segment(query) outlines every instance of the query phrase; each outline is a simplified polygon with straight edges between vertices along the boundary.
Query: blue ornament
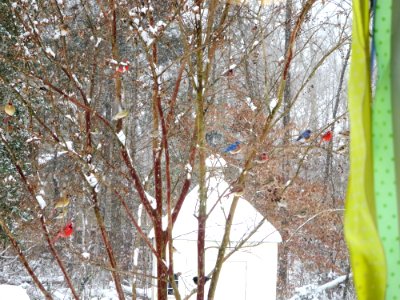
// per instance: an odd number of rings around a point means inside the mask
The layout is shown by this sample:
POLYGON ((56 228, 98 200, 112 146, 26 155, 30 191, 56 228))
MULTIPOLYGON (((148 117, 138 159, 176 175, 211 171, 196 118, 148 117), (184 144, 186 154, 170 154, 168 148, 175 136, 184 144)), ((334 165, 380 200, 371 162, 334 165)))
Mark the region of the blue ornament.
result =
POLYGON ((240 142, 241 141, 236 141, 235 143, 231 144, 226 148, 222 151, 225 153, 236 154, 240 152, 241 151, 240 142))
POLYGON ((299 136, 296 141, 299 141, 304 138, 306 140, 308 140, 311 136, 311 130, 307 129, 308 130, 303 131, 299 136))

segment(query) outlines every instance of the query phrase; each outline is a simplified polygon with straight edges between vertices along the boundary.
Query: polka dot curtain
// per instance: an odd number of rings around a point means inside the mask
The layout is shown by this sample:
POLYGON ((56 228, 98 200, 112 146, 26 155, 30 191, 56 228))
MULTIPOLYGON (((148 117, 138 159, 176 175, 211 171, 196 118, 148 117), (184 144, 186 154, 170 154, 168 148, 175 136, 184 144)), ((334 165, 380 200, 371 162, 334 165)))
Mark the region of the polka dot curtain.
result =
POLYGON ((349 83, 349 108, 351 132, 350 149, 350 170, 345 213, 345 234, 350 254, 358 300, 368 299, 375 300, 385 299, 400 300, 400 251, 399 224, 400 146, 400 36, 399 32, 400 1, 378 0, 375 6, 374 39, 376 51, 378 79, 374 98, 371 97, 370 58, 370 37, 369 33, 370 9, 370 1, 362 0, 353 0, 352 55, 349 83))

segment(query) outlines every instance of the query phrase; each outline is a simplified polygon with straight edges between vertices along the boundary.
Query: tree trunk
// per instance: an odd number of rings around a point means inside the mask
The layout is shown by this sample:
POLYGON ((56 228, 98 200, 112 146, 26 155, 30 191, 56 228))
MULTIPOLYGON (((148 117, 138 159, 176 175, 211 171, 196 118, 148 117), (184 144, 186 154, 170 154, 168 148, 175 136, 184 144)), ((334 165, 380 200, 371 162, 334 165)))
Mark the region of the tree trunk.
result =
MULTIPOLYGON (((289 248, 286 243, 282 243, 278 255, 278 271, 277 294, 277 299, 286 299, 287 293, 287 286, 288 270, 289 264, 288 260, 289 254, 289 248)), ((285 220, 282 221, 281 231, 282 241, 286 241, 289 236, 288 228, 288 222, 285 220)), ((285 208, 286 214, 287 216, 287 212, 285 208)))
MULTIPOLYGON (((285 132, 284 140, 284 144, 287 144, 290 138, 290 132, 287 127, 290 122, 290 116, 291 94, 291 83, 290 85, 291 80, 290 71, 288 71, 287 76, 284 93, 284 101, 283 105, 284 111, 283 120, 283 124, 285 132)), ((286 12, 285 35, 285 53, 287 53, 290 46, 291 27, 292 13, 292 0, 286 0, 286 12)))
POLYGON ((166 252, 165 235, 162 229, 162 222, 160 217, 159 224, 155 224, 155 229, 154 227, 155 232, 156 250, 161 259, 157 259, 157 294, 158 300, 167 300, 167 290, 168 274, 168 270, 166 264, 166 252))
MULTIPOLYGON (((349 47, 345 58, 341 72, 340 77, 336 98, 332 115, 332 119, 334 120, 336 118, 339 105, 340 101, 340 97, 342 89, 344 78, 345 73, 348 63, 350 56, 350 52, 351 48, 349 47)), ((332 154, 333 146, 332 139, 329 143, 329 147, 327 152, 325 170, 324 181, 326 185, 332 168, 332 154)), ((334 132, 335 127, 335 123, 332 123, 330 131, 334 132)))
MULTIPOLYGON (((197 68, 196 71, 197 80, 196 93, 196 100, 197 130, 198 130, 197 134, 199 149, 199 200, 200 198, 198 217, 198 239, 197 243, 198 257, 198 267, 197 300, 204 300, 205 270, 205 245, 206 215, 207 189, 205 179, 205 137, 204 108, 203 85, 204 78, 203 77, 203 62, 202 35, 203 33, 201 20, 197 20, 196 25, 196 33, 198 51, 196 57, 197 68)), ((197 1, 197 5, 201 8, 201 1, 197 1)))
MULTIPOLYGON (((288 267, 288 258, 289 248, 285 243, 281 243, 281 248, 278 254, 278 272, 277 299, 284 299, 286 294, 287 287, 288 267)), ((290 131, 288 130, 288 126, 290 122, 291 86, 290 81, 290 71, 288 71, 287 74, 284 93, 284 98, 283 105, 284 111, 283 120, 283 124, 285 132, 284 139, 283 143, 286 144, 290 141, 290 131)), ((291 30, 292 14, 292 0, 286 0, 286 13, 285 36, 285 53, 288 53, 290 45, 291 30)), ((281 233, 284 242, 288 236, 287 223, 286 217, 282 221, 282 229, 281 233)), ((289 171, 290 167, 289 162, 286 162, 283 168, 289 171)), ((289 172, 283 172, 289 176, 290 176, 289 172)), ((285 178, 285 182, 286 180, 289 178, 285 178)), ((285 212, 287 210, 284 208, 285 212)), ((283 215, 287 215, 287 213, 283 215)))

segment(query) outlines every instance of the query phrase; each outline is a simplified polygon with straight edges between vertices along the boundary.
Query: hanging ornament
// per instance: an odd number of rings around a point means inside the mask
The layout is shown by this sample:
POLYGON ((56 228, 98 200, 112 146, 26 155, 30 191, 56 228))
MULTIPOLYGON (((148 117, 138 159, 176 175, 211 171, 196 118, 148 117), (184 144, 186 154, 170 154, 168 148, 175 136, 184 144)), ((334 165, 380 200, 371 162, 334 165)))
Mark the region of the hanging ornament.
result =
POLYGON ((15 114, 16 110, 14 105, 10 102, 9 103, 5 105, 4 110, 7 115, 12 116, 15 114))
POLYGON ((124 110, 122 110, 116 114, 112 119, 115 121, 121 119, 122 119, 128 116, 129 112, 130 111, 124 110))

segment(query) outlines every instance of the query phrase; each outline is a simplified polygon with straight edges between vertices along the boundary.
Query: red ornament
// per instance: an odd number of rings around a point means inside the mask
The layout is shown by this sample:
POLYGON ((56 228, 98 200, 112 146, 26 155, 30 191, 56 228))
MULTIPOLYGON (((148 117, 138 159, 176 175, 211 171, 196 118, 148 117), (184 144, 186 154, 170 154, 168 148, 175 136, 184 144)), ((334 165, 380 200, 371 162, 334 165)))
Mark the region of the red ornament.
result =
POLYGON ((126 59, 123 60, 123 61, 119 63, 119 64, 116 68, 116 72, 119 73, 124 73, 128 71, 129 69, 129 61, 126 59))
POLYGON ((332 139, 333 136, 332 131, 330 131, 326 132, 322 137, 322 140, 328 142, 332 139))
POLYGON ((119 65, 118 67, 117 65, 116 71, 119 73, 124 73, 128 71, 129 70, 129 66, 127 65, 119 65))
POLYGON ((264 162, 268 161, 269 158, 266 152, 261 153, 257 158, 256 161, 258 163, 266 163, 264 162))
POLYGON ((52 241, 53 245, 60 237, 62 238, 66 238, 72 235, 74 231, 73 226, 73 225, 72 221, 69 221, 65 226, 64 228, 59 231, 52 241))

